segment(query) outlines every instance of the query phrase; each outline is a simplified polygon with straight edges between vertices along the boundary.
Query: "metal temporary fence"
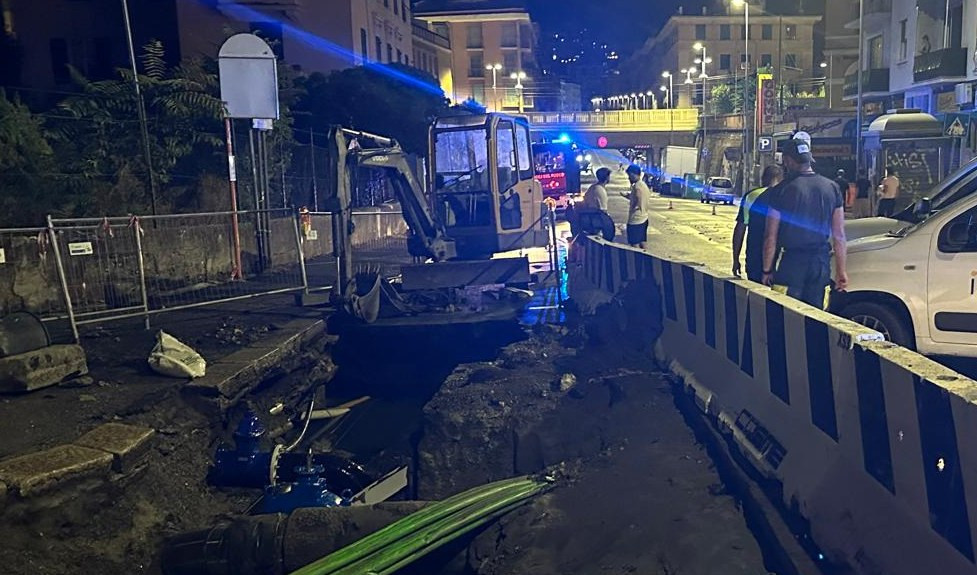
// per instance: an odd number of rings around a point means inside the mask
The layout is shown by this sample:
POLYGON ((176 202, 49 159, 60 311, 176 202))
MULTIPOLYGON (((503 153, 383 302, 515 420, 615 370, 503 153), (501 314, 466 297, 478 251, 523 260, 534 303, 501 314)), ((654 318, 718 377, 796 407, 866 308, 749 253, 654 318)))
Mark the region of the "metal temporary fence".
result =
POLYGON ((53 251, 50 229, 42 227, 0 229, 0 317, 16 311, 27 311, 47 320, 47 328, 55 340, 67 340, 72 338, 72 329, 56 256, 53 251))
MULTIPOLYGON (((144 317, 148 327, 153 314, 267 295, 330 289, 335 283, 337 275, 331 212, 297 213, 289 209, 168 215, 91 218, 48 218, 48 227, 0 229, 0 317, 15 311, 29 311, 39 316, 51 328, 56 327, 61 339, 78 340, 78 326, 134 317, 144 317)), ((407 249, 408 229, 399 210, 383 209, 355 211, 351 214, 354 265, 361 269, 373 269, 389 276, 399 272, 399 266, 410 260, 407 249)))
POLYGON ((305 290, 306 284, 297 222, 291 210, 242 211, 138 217, 49 219, 49 232, 56 261, 60 265, 65 302, 70 320, 75 326, 144 315, 148 326, 151 314, 271 294, 305 290))

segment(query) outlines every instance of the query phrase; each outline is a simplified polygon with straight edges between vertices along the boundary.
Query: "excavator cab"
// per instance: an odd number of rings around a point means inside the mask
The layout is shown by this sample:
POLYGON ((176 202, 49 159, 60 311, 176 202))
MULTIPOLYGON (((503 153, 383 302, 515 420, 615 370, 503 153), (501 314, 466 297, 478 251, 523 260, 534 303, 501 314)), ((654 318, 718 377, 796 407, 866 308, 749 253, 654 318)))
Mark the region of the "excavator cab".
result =
POLYGON ((457 260, 487 259, 494 254, 531 247, 546 246, 548 238, 542 222, 543 199, 541 187, 535 179, 528 121, 522 117, 491 113, 489 114, 441 118, 431 128, 429 143, 430 165, 428 187, 435 217, 455 244, 457 260))

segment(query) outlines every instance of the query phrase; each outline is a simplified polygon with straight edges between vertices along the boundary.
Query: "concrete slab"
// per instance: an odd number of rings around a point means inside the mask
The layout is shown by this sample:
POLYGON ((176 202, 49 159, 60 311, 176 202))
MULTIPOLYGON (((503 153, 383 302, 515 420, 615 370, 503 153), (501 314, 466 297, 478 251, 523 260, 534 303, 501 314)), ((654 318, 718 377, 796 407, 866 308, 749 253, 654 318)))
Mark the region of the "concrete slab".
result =
POLYGON ((194 380, 186 385, 185 390, 204 397, 237 398, 251 386, 260 382, 264 373, 280 363, 282 359, 300 348, 311 339, 324 334, 326 326, 323 320, 300 319, 290 322, 276 334, 228 356, 209 366, 206 376, 194 380))
POLYGON ((88 370, 85 352, 80 345, 54 345, 37 350, 7 357, 0 358, 0 393, 22 393, 54 385, 66 379, 87 374, 88 370))
POLYGON ((63 445, 51 449, 0 461, 0 480, 9 488, 18 492, 22 497, 29 497, 69 480, 108 474, 113 461, 113 455, 105 451, 74 445, 63 445))
POLYGON ((106 423, 90 431, 74 442, 78 446, 102 450, 113 455, 113 470, 121 473, 128 472, 140 462, 148 450, 155 431, 149 428, 118 423, 106 423))

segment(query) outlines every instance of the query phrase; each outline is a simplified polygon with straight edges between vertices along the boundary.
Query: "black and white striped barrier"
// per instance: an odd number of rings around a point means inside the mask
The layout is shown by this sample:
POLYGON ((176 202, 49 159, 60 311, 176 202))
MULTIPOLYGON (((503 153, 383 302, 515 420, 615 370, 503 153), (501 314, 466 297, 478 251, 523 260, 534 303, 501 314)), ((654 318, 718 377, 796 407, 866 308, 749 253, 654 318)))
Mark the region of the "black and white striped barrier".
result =
POLYGON ((596 238, 581 238, 575 247, 569 282, 570 297, 596 305, 609 299, 631 282, 651 275, 661 294, 665 329, 656 350, 686 382, 701 409, 713 416, 760 471, 781 484, 784 502, 809 520, 812 537, 830 559, 843 560, 861 574, 914 575, 930 574, 977 575, 977 383, 914 353, 885 342, 878 333, 749 282, 719 275, 699 266, 670 261, 596 238))

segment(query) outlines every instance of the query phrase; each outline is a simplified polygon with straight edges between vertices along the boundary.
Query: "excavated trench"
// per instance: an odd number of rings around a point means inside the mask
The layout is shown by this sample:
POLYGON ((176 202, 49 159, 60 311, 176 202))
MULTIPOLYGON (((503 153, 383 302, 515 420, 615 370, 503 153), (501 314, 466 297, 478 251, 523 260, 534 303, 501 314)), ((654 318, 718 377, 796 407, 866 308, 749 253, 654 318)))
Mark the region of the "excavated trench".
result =
MULTIPOLYGON (((726 486, 709 455, 676 406, 675 384, 651 359, 650 348, 660 332, 660 312, 652 301, 643 311, 608 305, 594 321, 526 328, 510 324, 368 331, 344 334, 330 352, 338 370, 325 386, 325 395, 332 406, 367 394, 372 398, 312 442, 312 447, 351 457, 375 475, 406 463, 411 471, 408 491, 395 499, 437 501, 472 487, 513 476, 544 472, 559 478, 556 488, 484 529, 451 543, 398 573, 456 575, 501 575, 507 573, 722 573, 726 574, 789 573, 778 551, 748 526, 737 492, 726 486)), ((392 501, 369 510, 297 512, 280 528, 286 533, 282 567, 287 572, 417 509, 411 503, 392 501)))

